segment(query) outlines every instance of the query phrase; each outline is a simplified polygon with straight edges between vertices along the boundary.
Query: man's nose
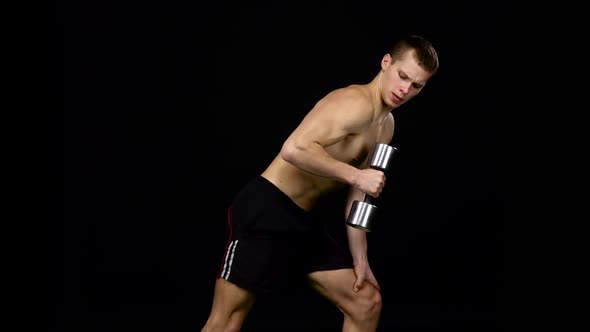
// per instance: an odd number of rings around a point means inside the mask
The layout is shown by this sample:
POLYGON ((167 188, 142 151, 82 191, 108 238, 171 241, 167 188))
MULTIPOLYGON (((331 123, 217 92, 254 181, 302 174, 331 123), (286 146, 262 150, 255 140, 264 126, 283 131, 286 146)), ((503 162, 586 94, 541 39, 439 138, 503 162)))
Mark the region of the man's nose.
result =
POLYGON ((413 82, 405 82, 402 86, 401 90, 404 94, 408 94, 410 87, 412 83, 413 82))

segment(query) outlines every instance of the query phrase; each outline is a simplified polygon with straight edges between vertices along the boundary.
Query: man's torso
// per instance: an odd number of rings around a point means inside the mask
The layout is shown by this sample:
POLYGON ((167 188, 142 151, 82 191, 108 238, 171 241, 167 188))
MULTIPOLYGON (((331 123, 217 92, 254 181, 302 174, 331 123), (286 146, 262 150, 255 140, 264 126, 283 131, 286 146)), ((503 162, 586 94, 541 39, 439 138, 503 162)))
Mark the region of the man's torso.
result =
MULTIPOLYGON (((298 205, 306 210, 310 210, 315 204, 322 194, 345 188, 347 185, 341 182, 328 178, 315 175, 304 171, 289 163, 277 155, 262 175, 284 192, 298 205)), ((374 121, 365 126, 356 133, 348 135, 342 140, 324 148, 333 158, 356 167, 361 167, 366 160, 369 154, 373 148, 382 130, 386 130, 385 120, 381 123, 374 121)), ((367 96, 366 103, 371 103, 370 96, 367 96)))

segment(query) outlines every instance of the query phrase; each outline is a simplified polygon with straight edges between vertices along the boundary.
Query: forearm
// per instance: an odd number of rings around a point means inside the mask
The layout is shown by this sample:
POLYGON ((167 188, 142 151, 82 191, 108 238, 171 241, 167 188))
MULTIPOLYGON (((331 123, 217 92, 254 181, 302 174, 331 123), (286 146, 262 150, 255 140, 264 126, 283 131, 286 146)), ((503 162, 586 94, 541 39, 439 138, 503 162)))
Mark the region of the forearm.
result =
POLYGON ((367 251, 367 243, 366 232, 362 230, 346 225, 347 230, 347 234, 350 252, 353 259, 353 262, 366 261, 368 260, 367 251))
MULTIPOLYGON (((366 235, 366 232, 363 230, 355 228, 346 224, 346 229, 349 246, 349 249, 353 258, 354 262, 363 261, 367 261, 367 251, 368 247, 366 235)), ((354 201, 362 201, 364 194, 359 190, 353 187, 351 187, 348 194, 347 199, 345 206, 345 211, 344 215, 346 220, 347 220, 354 201)))
POLYGON ((288 162, 305 171, 319 176, 331 178, 350 185, 354 184, 358 169, 350 165, 335 159, 318 143, 310 143, 305 146, 285 145, 281 152, 281 157, 288 162))

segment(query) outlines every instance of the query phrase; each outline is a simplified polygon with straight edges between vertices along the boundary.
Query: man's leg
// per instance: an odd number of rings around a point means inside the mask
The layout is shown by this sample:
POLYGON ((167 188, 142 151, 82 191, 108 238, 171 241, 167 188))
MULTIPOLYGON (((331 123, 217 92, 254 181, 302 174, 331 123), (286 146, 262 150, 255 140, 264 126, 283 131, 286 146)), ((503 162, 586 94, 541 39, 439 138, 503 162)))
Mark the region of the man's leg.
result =
POLYGON ((221 332, 240 331, 245 318, 255 302, 255 297, 253 293, 247 290, 241 288, 232 283, 219 277, 216 282, 215 287, 212 308, 208 320, 200 332, 221 332))
POLYGON ((343 269, 326 271, 320 271, 309 273, 308 278, 313 288, 337 306, 344 315, 343 332, 362 332, 376 331, 381 313, 381 294, 374 286, 367 282, 363 284, 362 288, 356 293, 352 290, 356 277, 352 268, 343 269))

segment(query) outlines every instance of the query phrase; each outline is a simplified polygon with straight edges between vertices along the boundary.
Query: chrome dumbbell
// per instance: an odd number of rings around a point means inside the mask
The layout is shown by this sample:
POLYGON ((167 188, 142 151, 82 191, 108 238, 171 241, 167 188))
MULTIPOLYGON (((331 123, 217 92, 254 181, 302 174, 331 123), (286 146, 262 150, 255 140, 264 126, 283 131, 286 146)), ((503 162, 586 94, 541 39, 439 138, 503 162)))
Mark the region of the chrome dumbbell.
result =
MULTIPOLYGON (((351 207, 347 220, 347 224, 353 227, 364 230, 369 232, 373 230, 375 217, 377 210, 377 206, 373 202, 373 197, 367 194, 366 193, 364 201, 354 201, 351 207)), ((397 148, 381 143, 375 145, 369 161, 369 167, 383 171, 386 171, 394 154, 397 150, 397 148)))

